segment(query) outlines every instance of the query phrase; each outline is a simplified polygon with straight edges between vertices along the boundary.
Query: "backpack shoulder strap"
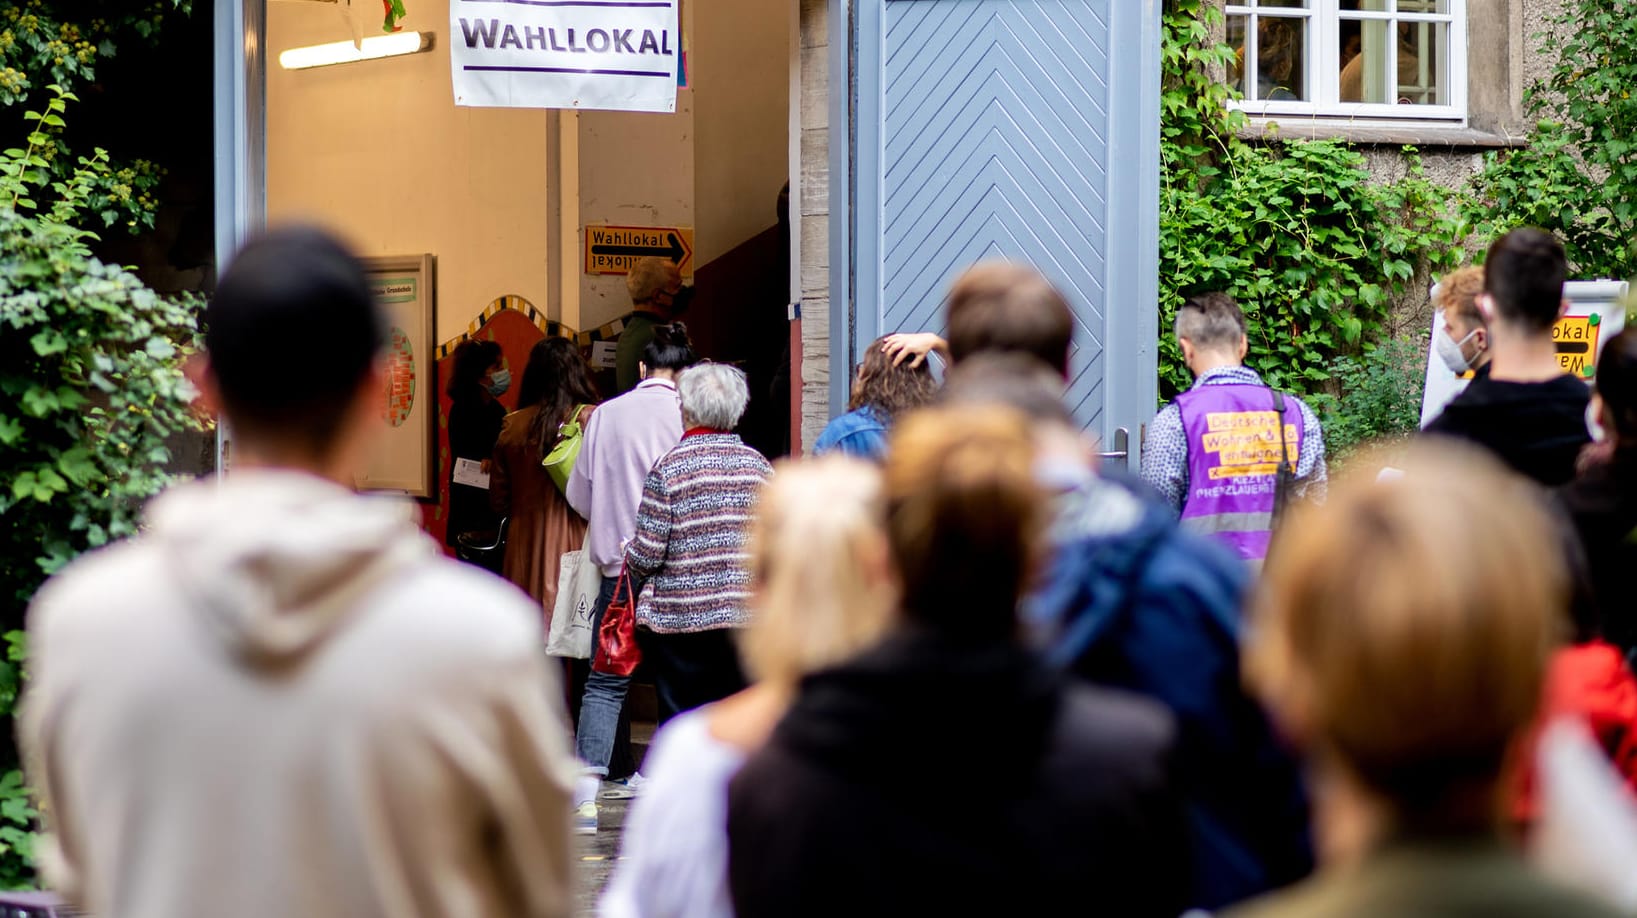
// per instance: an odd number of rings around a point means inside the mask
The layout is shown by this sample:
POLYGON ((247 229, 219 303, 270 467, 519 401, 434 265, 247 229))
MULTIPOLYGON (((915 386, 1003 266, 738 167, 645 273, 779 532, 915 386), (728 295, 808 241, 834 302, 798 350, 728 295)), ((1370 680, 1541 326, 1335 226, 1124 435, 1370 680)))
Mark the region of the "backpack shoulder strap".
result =
POLYGON ((1135 539, 1097 538, 1095 551, 1084 551, 1094 558, 1095 572, 1079 593, 1079 607, 1072 610, 1049 657, 1052 662, 1064 667, 1071 667, 1089 651, 1102 637, 1135 609, 1143 578, 1153 558, 1173 530, 1169 525, 1160 525, 1149 522, 1135 539))

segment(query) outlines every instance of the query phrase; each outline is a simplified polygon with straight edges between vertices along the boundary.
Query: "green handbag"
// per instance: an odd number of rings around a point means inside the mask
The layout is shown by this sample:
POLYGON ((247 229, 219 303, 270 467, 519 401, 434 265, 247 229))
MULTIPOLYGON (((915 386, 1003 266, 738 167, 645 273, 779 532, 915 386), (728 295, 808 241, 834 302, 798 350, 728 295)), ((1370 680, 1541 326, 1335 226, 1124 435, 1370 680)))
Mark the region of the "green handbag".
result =
POLYGON ((583 444, 583 428, 579 420, 588 406, 582 405, 576 407, 572 418, 560 426, 558 440, 552 449, 541 462, 560 491, 566 492, 568 481, 583 444))

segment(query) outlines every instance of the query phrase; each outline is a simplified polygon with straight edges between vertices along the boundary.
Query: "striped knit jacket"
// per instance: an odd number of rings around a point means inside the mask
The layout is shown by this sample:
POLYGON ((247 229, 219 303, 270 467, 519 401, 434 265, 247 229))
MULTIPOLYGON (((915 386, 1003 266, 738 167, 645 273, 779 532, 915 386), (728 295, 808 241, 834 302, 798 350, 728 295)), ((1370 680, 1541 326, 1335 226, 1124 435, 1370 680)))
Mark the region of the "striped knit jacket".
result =
POLYGON ((685 436, 679 445, 659 459, 645 481, 634 539, 627 545, 625 563, 635 579, 647 578, 637 602, 636 622, 657 633, 682 633, 743 626, 748 622, 749 576, 745 540, 760 488, 773 472, 768 462, 733 433, 704 432, 685 436))

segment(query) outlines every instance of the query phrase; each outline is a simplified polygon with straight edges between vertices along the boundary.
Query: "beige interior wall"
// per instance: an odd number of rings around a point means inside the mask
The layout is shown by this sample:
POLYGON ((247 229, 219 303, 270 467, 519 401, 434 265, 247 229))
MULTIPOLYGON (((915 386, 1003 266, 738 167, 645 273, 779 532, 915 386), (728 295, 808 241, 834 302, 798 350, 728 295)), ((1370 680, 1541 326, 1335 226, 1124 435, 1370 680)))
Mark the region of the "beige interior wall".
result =
MULTIPOLYGON (((694 92, 687 89, 679 90, 675 114, 588 111, 579 112, 580 212, 580 260, 575 269, 583 272, 584 225, 591 224, 650 226, 695 226, 694 177, 694 92)), ((582 275, 580 309, 582 328, 595 328, 630 311, 631 304, 622 275, 582 275)))
POLYGON ((791 17, 796 14, 796 4, 785 0, 703 0, 695 5, 691 75, 695 89, 695 188, 698 225, 696 235, 699 264, 707 263, 777 223, 776 199, 789 174, 789 94, 791 17))
MULTIPOLYGON (((308 219, 332 227, 365 255, 432 253, 438 258, 438 341, 455 336, 492 298, 515 293, 558 315, 546 265, 556 230, 548 190, 548 113, 541 110, 459 108, 453 105, 447 48, 448 0, 416 0, 403 27, 436 33, 436 45, 429 53, 302 71, 283 71, 275 60, 287 48, 351 38, 347 4, 270 2, 268 12, 268 212, 270 222, 308 219)), ((679 91, 676 114, 585 111, 565 122, 578 163, 578 196, 564 194, 565 207, 578 206, 576 256, 563 269, 579 274, 577 316, 560 316, 580 328, 594 328, 630 311, 623 277, 583 275, 584 224, 682 225, 695 227, 695 268, 775 225, 775 197, 788 172, 789 4, 764 0, 702 0, 683 4, 691 86, 679 91)), ((380 7, 354 2, 350 9, 364 35, 377 33, 380 7)))
MULTIPOLYGON (((583 111, 579 116, 580 224, 683 225, 695 227, 694 267, 698 268, 776 224, 776 197, 788 174, 789 45, 793 4, 766 0, 701 0, 684 4, 690 86, 679 91, 675 115, 583 111)), ((631 307, 622 276, 585 276, 581 284, 581 316, 584 327, 592 328, 625 314, 631 307)))
MULTIPOLYGON (((447 50, 448 0, 415 0, 403 27, 437 34, 433 51, 409 56, 290 72, 277 66, 277 53, 292 47, 349 39, 353 35, 344 4, 272 2, 268 4, 267 145, 267 206, 269 223, 294 220, 316 221, 342 234, 362 255, 432 254, 437 258, 437 341, 457 336, 490 300, 505 294, 522 295, 543 310, 548 308, 547 254, 551 222, 547 196, 546 111, 455 107, 447 50)), ((380 4, 355 3, 350 6, 368 35, 379 32, 380 4)))

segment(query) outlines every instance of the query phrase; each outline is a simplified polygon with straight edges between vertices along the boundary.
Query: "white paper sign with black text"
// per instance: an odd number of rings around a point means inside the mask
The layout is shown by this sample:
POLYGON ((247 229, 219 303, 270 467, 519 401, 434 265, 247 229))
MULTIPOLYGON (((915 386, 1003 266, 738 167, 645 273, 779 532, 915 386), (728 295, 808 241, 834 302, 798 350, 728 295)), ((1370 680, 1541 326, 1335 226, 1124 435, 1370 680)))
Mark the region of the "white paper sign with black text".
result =
POLYGON ((656 112, 675 112, 680 47, 677 0, 450 0, 450 44, 455 103, 462 106, 591 109, 656 112))

